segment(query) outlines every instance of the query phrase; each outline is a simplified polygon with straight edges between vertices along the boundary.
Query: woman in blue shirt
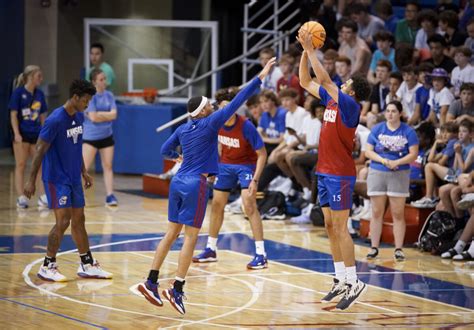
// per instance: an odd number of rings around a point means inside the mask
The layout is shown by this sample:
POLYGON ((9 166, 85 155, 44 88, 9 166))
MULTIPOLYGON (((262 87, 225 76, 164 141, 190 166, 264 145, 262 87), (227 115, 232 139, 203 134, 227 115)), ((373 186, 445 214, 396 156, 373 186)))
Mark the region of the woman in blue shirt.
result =
POLYGON ((106 205, 111 206, 117 206, 118 202, 113 193, 113 175, 112 164, 114 152, 114 143, 112 127, 112 122, 117 118, 117 109, 114 97, 111 92, 106 90, 107 85, 105 73, 99 69, 95 69, 90 73, 90 78, 95 87, 97 92, 91 100, 85 113, 83 140, 83 155, 85 167, 88 170, 96 156, 97 151, 99 151, 103 170, 106 190, 106 205))
MULTIPOLYGON (((42 84, 43 76, 40 67, 35 65, 28 65, 23 72, 18 78, 17 88, 12 93, 8 107, 10 111, 10 117, 13 134, 13 147, 15 159, 15 186, 18 197, 17 200, 17 208, 28 208, 28 198, 23 194, 24 186, 24 174, 27 161, 35 153, 35 145, 38 138, 41 127, 45 121, 47 110, 47 106, 43 92, 38 87, 42 84)), ((46 196, 43 192, 38 199, 38 205, 46 208, 48 204, 46 196)))
POLYGON ((404 215, 405 201, 409 195, 410 173, 410 164, 418 157, 418 140, 415 130, 408 125, 401 122, 403 107, 399 101, 391 101, 386 107, 385 115, 386 121, 374 126, 369 136, 367 144, 366 157, 371 160, 367 181, 368 195, 371 199, 372 209, 372 217, 370 223, 371 252, 366 257, 371 260, 377 256, 381 236, 386 203, 388 196, 393 222, 393 232, 395 243, 395 251, 394 256, 397 261, 404 261, 405 257, 402 250, 406 227, 404 215))

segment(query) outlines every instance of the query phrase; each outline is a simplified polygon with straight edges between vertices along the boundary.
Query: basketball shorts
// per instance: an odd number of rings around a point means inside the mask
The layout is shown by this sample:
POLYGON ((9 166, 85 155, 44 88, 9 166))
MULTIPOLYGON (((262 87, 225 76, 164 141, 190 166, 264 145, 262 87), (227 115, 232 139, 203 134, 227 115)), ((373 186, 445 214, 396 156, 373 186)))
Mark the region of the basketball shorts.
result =
POLYGON ((318 194, 321 207, 322 206, 329 205, 331 210, 344 210, 351 209, 352 205, 352 195, 356 180, 356 176, 331 176, 318 174, 318 194))
POLYGON ((205 215, 209 195, 207 187, 207 178, 202 175, 180 175, 178 176, 174 176, 171 182, 169 192, 169 197, 168 218, 170 222, 178 223, 197 228, 201 228, 205 215))
POLYGON ((255 165, 248 165, 226 164, 219 163, 219 172, 214 183, 214 189, 222 191, 231 191, 231 189, 235 188, 238 182, 240 183, 241 189, 247 189, 252 181, 255 169, 255 165))
POLYGON ((48 206, 50 209, 69 208, 83 208, 85 205, 85 201, 83 189, 82 184, 70 185, 60 184, 49 182, 44 182, 44 186, 48 201, 48 206))

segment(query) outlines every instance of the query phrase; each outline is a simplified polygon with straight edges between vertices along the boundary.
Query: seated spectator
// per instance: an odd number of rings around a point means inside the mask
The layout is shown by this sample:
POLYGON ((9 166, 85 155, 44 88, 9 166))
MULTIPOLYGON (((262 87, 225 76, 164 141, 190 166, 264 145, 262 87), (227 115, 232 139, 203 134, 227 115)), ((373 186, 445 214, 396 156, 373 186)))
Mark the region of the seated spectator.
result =
POLYGON ((430 50, 432 56, 431 59, 426 60, 425 62, 433 64, 437 68, 443 68, 446 72, 450 73, 456 66, 456 64, 452 58, 445 55, 446 46, 447 46, 445 38, 438 34, 434 34, 433 36, 429 37, 428 42, 430 50))
POLYGON ((397 43, 406 43, 414 47, 415 41, 415 37, 419 28, 417 16, 419 9, 418 1, 414 0, 408 0, 405 5, 405 18, 401 20, 397 23, 395 35, 395 39, 397 43))
POLYGON ((451 74, 451 80, 453 87, 453 92, 455 97, 458 98, 460 93, 460 88, 463 83, 474 83, 474 67, 469 62, 472 55, 471 50, 465 47, 460 47, 455 50, 454 55, 455 64, 459 65, 454 68, 451 74))
POLYGON ((441 32, 443 32, 447 47, 447 53, 450 57, 454 57, 454 51, 459 47, 463 46, 467 36, 464 32, 458 30, 459 19, 457 13, 451 10, 440 12, 438 19, 438 24, 441 32))
POLYGON ((420 27, 416 34, 414 47, 419 50, 429 51, 428 39, 432 36, 436 34, 437 31, 438 19, 436 12, 430 9, 423 9, 418 13, 417 20, 420 27))
POLYGON ((375 116, 385 108, 386 98, 389 93, 391 64, 388 60, 380 60, 377 64, 374 81, 376 81, 375 85, 372 87, 372 91, 370 97, 369 102, 364 103, 361 113, 361 119, 360 119, 362 123, 367 123, 371 116, 375 116))
POLYGON ((459 8, 455 3, 454 5, 452 0, 438 0, 436 5, 435 10, 438 14, 441 14, 443 12, 450 10, 450 11, 459 12, 459 8))
POLYGON ((375 11, 378 17, 381 18, 384 23, 384 28, 388 31, 393 35, 396 33, 396 28, 399 21, 398 17, 394 15, 393 10, 392 3, 388 0, 379 0, 375 5, 375 11))
POLYGON ((416 125, 418 118, 414 118, 415 109, 416 103, 416 90, 422 86, 418 81, 418 70, 414 66, 410 65, 402 68, 401 70, 403 81, 396 93, 396 94, 403 106, 403 116, 407 121, 409 125, 416 125))
POLYGON ((335 67, 336 73, 340 78, 343 85, 347 80, 349 80, 351 76, 351 61, 348 57, 344 56, 338 56, 335 61, 335 67))
POLYGON ((466 31, 470 21, 474 18, 474 4, 472 0, 470 1, 465 1, 465 5, 463 9, 460 14, 460 21, 459 26, 460 30, 465 31, 466 31))
POLYGON ((369 7, 366 5, 359 3, 353 3, 350 8, 350 17, 353 21, 357 23, 358 27, 358 36, 367 42, 370 46, 373 42, 373 36, 378 32, 384 30, 384 22, 380 18, 370 14, 369 7))
POLYGON ((386 97, 385 104, 387 104, 393 101, 399 101, 397 94, 396 94, 401 85, 403 81, 402 75, 398 72, 393 72, 390 74, 389 81, 389 92, 386 97))
POLYGON ((474 122, 474 83, 465 83, 461 85, 460 99, 455 101, 450 104, 447 116, 447 122, 454 121, 459 124, 463 121, 466 120, 474 122))
POLYGON ((474 65, 474 16, 469 22, 466 28, 466 29, 468 36, 464 44, 465 47, 471 50, 471 57, 470 61, 471 65, 474 65))
POLYGON ((106 77, 107 89, 114 91, 115 84, 114 84, 116 77, 113 68, 109 64, 104 61, 104 55, 105 51, 104 46, 100 43, 93 43, 90 48, 90 59, 91 67, 86 73, 85 79, 90 81, 90 73, 95 69, 99 69, 104 72, 106 77))
POLYGON ((368 81, 372 84, 376 84, 378 82, 375 76, 375 71, 378 64, 380 60, 386 60, 391 63, 391 67, 390 71, 396 71, 398 70, 395 63, 395 51, 392 47, 394 42, 393 34, 392 36, 389 32, 383 31, 379 31, 374 37, 378 49, 373 54, 369 70, 367 77, 368 81))
POLYGON ((447 86, 449 83, 449 75, 444 69, 440 68, 435 68, 431 74, 428 77, 432 82, 433 87, 430 90, 428 101, 428 105, 430 106, 430 113, 427 120, 431 121, 435 126, 439 122, 442 126, 446 121, 446 119, 449 105, 454 101, 454 96, 448 88, 447 86))
POLYGON ((342 82, 341 77, 337 74, 336 69, 336 65, 335 65, 338 54, 334 49, 329 49, 324 52, 323 60, 322 62, 323 66, 330 76, 332 81, 340 88, 342 84, 342 82))
MULTIPOLYGON (((441 258, 446 259, 451 259, 454 261, 468 261, 474 259, 474 214, 471 214, 470 218, 465 226, 459 239, 456 243, 454 247, 445 252, 441 254, 441 258), (469 249, 464 251, 470 241, 471 243, 469 249)), ((470 190, 474 191, 474 189, 470 190)))
POLYGON ((279 61, 279 66, 283 75, 277 82, 277 94, 284 89, 288 88, 292 88, 298 92, 298 104, 304 104, 304 90, 300 85, 298 76, 295 74, 293 72, 295 62, 295 58, 287 54, 283 54, 279 61))
MULTIPOLYGON (((277 66, 273 66, 269 74, 265 78, 262 84, 261 88, 275 92, 277 91, 277 82, 283 75, 280 68, 277 66)), ((271 58, 275 57, 275 51, 271 48, 265 48, 259 51, 259 57, 260 63, 263 68, 271 58)))
POLYGON ((430 107, 428 104, 429 95, 431 87, 431 80, 427 79, 429 75, 430 75, 434 68, 431 64, 427 63, 423 63, 418 66, 418 82, 423 85, 417 89, 415 95, 415 108, 414 113, 411 119, 410 123, 417 123, 425 120, 428 118, 430 111, 430 107))
POLYGON ((393 229, 395 244, 395 251, 394 256, 397 261, 403 261, 405 257, 402 250, 406 227, 404 214, 405 200, 409 195, 410 173, 410 164, 418 157, 418 139, 414 129, 401 121, 403 109, 401 102, 393 101, 388 104, 385 112, 386 122, 376 125, 369 136, 366 157, 371 160, 367 181, 368 195, 371 199, 372 209, 372 217, 370 223, 371 250, 367 256, 368 260, 377 257, 382 230, 383 218, 388 197, 393 221, 393 229))
POLYGON ((260 105, 263 111, 257 129, 260 134, 261 134, 267 150, 267 154, 270 154, 283 140, 283 136, 285 132, 285 122, 286 110, 280 106, 280 101, 274 93, 268 90, 265 90, 260 93, 259 97, 260 105))
POLYGON ((417 50, 414 49, 411 45, 403 43, 402 43, 395 45, 395 62, 398 68, 399 68, 410 65, 416 65, 418 60, 418 55, 417 50))
POLYGON ((366 76, 370 65, 371 56, 372 56, 371 52, 364 40, 357 36, 358 27, 356 23, 347 19, 343 19, 339 22, 341 42, 338 52, 340 56, 345 56, 351 60, 351 75, 358 73, 366 76))
POLYGON ((246 117, 249 118, 256 128, 257 126, 258 128, 258 124, 262 115, 263 110, 262 109, 260 105, 259 96, 260 95, 256 94, 250 97, 246 102, 247 109, 246 113, 246 117))

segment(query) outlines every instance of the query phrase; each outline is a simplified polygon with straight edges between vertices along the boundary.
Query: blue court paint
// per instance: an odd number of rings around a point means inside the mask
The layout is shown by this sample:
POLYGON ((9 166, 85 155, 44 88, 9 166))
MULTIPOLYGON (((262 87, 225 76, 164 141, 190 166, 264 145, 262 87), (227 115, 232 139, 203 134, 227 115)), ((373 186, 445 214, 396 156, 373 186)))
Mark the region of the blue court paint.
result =
MULTIPOLYGON (((417 274, 394 270, 390 268, 359 261, 357 265, 357 271, 362 272, 378 271, 371 274, 363 274, 359 276, 361 280, 371 285, 461 307, 474 309, 474 288, 417 274), (390 274, 383 274, 390 271, 390 274)), ((331 255, 322 252, 306 249, 266 239, 265 244, 271 267, 272 260, 309 270, 324 273, 334 272, 331 255)), ((0 247, 8 247, 8 253, 44 252, 44 249, 32 247, 36 245, 45 247, 47 243, 47 236, 28 235, 24 236, 0 236, 0 247)), ((244 234, 237 233, 219 235, 218 247, 222 250, 231 250, 253 256, 255 247, 253 239, 244 234)), ((161 234, 113 234, 109 235, 89 235, 90 246, 128 240, 151 238, 163 235, 161 234)), ((116 251, 154 251, 159 241, 154 240, 139 242, 132 242, 99 248, 92 250, 101 252, 116 251)), ((66 235, 60 247, 62 251, 73 249, 75 248, 71 235, 66 235)), ((196 250, 204 248, 207 242, 207 236, 203 235, 199 237, 196 250)), ((183 239, 179 238, 172 247, 173 250, 179 250, 183 243, 183 239)))
POLYGON ((96 324, 95 324, 68 316, 60 313, 55 312, 41 308, 31 305, 19 302, 11 299, 1 298, 0 299, 0 300, 9 302, 20 305, 24 307, 31 308, 38 311, 50 314, 64 318, 70 320, 84 324, 95 328, 104 329, 109 329, 96 324))

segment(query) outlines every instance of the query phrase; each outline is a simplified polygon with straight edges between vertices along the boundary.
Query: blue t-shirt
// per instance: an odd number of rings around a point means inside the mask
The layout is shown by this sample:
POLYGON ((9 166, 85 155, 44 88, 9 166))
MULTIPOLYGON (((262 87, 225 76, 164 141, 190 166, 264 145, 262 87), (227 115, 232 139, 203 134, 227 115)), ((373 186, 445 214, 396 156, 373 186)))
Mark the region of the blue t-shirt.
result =
POLYGON ((74 185, 81 184, 81 172, 83 160, 82 155, 82 141, 84 114, 80 112, 76 112, 72 117, 67 112, 63 106, 54 110, 46 120, 39 134, 39 138, 51 145, 44 157, 42 164, 42 175, 43 181, 59 184, 68 185, 74 185))
MULTIPOLYGON (((414 129, 405 123, 401 123, 399 127, 395 131, 391 131, 388 127, 386 122, 382 122, 373 127, 368 139, 367 143, 373 146, 375 152, 383 158, 390 160, 395 160, 400 159, 409 154, 409 147, 414 146, 419 144, 418 138, 414 129)), ((391 170, 379 162, 372 160, 370 164, 370 167, 376 170, 389 172, 391 170)), ((399 166, 398 171, 407 170, 411 167, 408 163, 403 165, 399 166)))
MULTIPOLYGON (((474 148, 474 143, 471 143, 466 146, 463 145, 462 150, 462 156, 464 161, 466 161, 468 155, 471 149, 474 148)), ((465 173, 472 172, 470 171, 474 170, 474 163, 472 164, 471 164, 470 168, 466 169, 465 173)))
POLYGON ((250 96, 254 94, 261 84, 261 80, 257 77, 250 82, 247 86, 240 91, 228 105, 221 109, 204 118, 192 119, 188 122, 180 126, 165 142, 161 149, 161 154, 165 157, 172 159, 176 159, 179 155, 175 150, 178 145, 181 145, 182 149, 183 162, 176 176, 183 175, 193 175, 207 173, 210 175, 214 175, 218 174, 218 132, 226 122, 250 96))
POLYGON ((395 63, 395 50, 392 48, 390 48, 390 52, 388 56, 386 56, 378 49, 374 52, 370 65, 370 69, 374 72, 376 71, 376 67, 379 60, 388 60, 392 65, 392 72, 398 71, 398 69, 395 63))
POLYGON ((454 164, 455 156, 455 154, 454 145, 459 141, 455 138, 449 140, 445 148, 441 151, 442 155, 444 155, 448 157, 448 160, 446 165, 448 168, 452 168, 454 164))
POLYGON ((416 90, 416 103, 420 105, 421 119, 424 120, 429 116, 430 110, 430 106, 428 105, 429 93, 429 89, 427 89, 423 86, 422 86, 416 90))
POLYGON ((101 111, 105 112, 109 112, 113 109, 117 108, 113 94, 109 91, 105 91, 101 94, 97 93, 95 94, 89 103, 88 107, 85 112, 84 131, 83 139, 85 140, 94 141, 103 139, 109 137, 113 135, 112 125, 112 121, 96 123, 92 122, 88 117, 88 113, 93 112, 97 112, 101 111))
POLYGON ((429 149, 425 150, 419 149, 418 157, 417 158, 414 162, 410 163, 410 178, 411 180, 415 180, 424 179, 424 159, 427 155, 429 153, 429 149))
POLYGON ((22 85, 13 91, 8 107, 12 111, 17 111, 17 115, 20 133, 25 136, 37 138, 41 128, 40 115, 47 112, 47 106, 44 94, 40 89, 36 88, 32 94, 22 85))
POLYGON ((259 123, 259 127, 261 127, 266 135, 270 138, 278 138, 285 133, 286 128, 285 125, 286 111, 283 107, 278 107, 274 117, 273 117, 267 112, 263 112, 260 119, 259 123))

